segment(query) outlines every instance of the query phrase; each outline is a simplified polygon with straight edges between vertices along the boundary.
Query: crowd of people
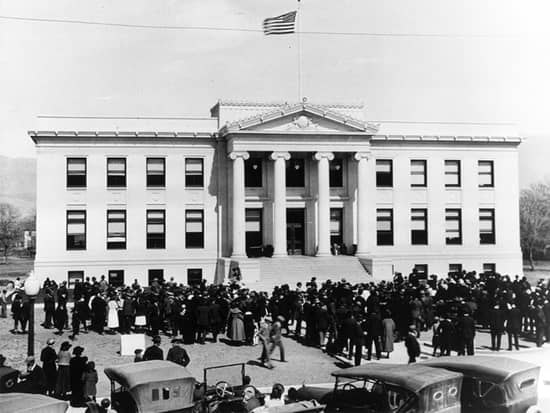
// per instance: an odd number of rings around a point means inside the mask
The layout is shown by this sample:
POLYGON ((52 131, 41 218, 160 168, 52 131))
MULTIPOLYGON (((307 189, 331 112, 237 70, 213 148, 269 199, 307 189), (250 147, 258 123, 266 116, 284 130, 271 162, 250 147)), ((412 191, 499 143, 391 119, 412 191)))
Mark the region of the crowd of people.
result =
MULTIPOLYGON (((144 332, 153 337, 154 344, 143 353, 136 352, 136 361, 165 358, 160 346, 161 334, 171 337, 173 346, 166 359, 186 366, 190 357, 182 346, 197 343, 216 342, 223 333, 222 340, 233 345, 261 345, 260 360, 265 367, 273 369, 272 354, 279 348, 281 362, 286 361, 282 336, 287 335, 307 345, 319 347, 330 354, 344 354, 358 366, 366 355, 367 360, 389 357, 396 341, 404 341, 411 363, 421 354, 417 338, 425 331, 433 331, 433 355, 474 354, 476 332, 481 328, 490 329, 492 350, 500 351, 502 335, 508 334, 508 350, 519 349, 519 335, 535 338, 537 346, 550 339, 550 288, 547 280, 531 285, 526 278, 503 276, 493 273, 460 272, 442 278, 435 276, 424 278, 414 270, 408 277, 397 273, 393 280, 350 285, 345 279, 320 283, 314 278, 304 284, 275 286, 271 293, 252 290, 237 282, 221 285, 210 285, 204 282, 190 286, 179 284, 174 281, 153 280, 150 286, 143 288, 136 280, 131 286, 112 286, 102 277, 77 281, 72 290, 72 305, 67 305, 71 295, 65 281, 59 285, 48 279, 44 282, 44 329, 54 328, 59 336, 70 330, 69 339, 74 340, 82 333, 94 332, 98 334, 144 332)), ((60 397, 70 397, 77 402, 94 399, 97 376, 94 364, 82 356, 83 348, 77 345, 70 355, 71 341, 62 342, 59 351, 54 351, 52 338, 41 355, 46 382, 44 392, 60 397)), ((25 332, 28 308, 24 295, 16 292, 12 296, 13 333, 25 332)))

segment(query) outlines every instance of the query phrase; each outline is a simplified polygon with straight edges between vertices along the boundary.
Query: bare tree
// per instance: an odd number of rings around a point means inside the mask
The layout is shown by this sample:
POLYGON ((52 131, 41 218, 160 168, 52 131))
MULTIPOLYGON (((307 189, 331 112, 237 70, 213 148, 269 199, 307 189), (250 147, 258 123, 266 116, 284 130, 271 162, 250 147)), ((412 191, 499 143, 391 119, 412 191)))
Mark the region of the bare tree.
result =
POLYGON ((0 206, 0 248, 3 252, 3 263, 6 264, 8 255, 11 249, 16 246, 16 243, 21 239, 21 229, 19 220, 20 216, 18 209, 11 204, 1 203, 0 206))
POLYGON ((533 256, 536 251, 543 252, 550 241, 550 185, 543 183, 538 183, 530 186, 528 189, 522 190, 520 198, 520 219, 521 247, 528 257, 531 270, 535 270, 534 260, 533 256))

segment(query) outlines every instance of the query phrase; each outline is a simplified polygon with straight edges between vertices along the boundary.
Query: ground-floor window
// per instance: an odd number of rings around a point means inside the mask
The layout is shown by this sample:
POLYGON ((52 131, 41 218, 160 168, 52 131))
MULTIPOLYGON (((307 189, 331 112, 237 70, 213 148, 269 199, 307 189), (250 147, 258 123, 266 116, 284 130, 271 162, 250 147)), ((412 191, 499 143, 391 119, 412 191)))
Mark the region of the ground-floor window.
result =
POLYGON ((108 273, 108 281, 111 286, 116 287, 123 286, 124 284, 124 271, 122 270, 109 270, 108 273))
POLYGON ((462 273, 462 264, 449 264, 449 275, 456 275, 462 273))
POLYGON ((163 282, 164 278, 164 270, 162 269, 149 269, 148 272, 148 285, 150 286, 155 278, 159 283, 163 282))
POLYGON ((202 268, 189 268, 187 271, 187 281, 188 285, 199 285, 202 281, 202 268))
POLYGON ((496 264, 492 263, 483 263, 482 272, 488 274, 494 274, 496 271, 496 264))
POLYGON ((77 279, 81 282, 85 281, 84 280, 84 271, 68 271, 68 287, 73 289, 77 279))
POLYGON ((416 273, 417 279, 427 279, 428 275, 428 265, 426 264, 415 264, 413 269, 413 273, 416 273))

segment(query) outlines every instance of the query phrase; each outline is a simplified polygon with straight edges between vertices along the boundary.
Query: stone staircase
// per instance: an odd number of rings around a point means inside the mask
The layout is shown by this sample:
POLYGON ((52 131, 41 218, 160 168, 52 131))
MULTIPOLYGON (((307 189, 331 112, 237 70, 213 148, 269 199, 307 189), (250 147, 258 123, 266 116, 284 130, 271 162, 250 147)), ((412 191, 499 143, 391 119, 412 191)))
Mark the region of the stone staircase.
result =
POLYGON ((293 256, 278 258, 266 258, 248 259, 259 262, 260 272, 259 281, 248 283, 245 285, 252 289, 269 291, 276 285, 288 284, 292 287, 295 287, 297 282, 301 281, 304 286, 312 277, 316 277, 318 283, 328 280, 338 281, 344 278, 352 284, 362 282, 370 282, 373 278, 365 269, 357 257, 340 255, 329 257, 293 256))

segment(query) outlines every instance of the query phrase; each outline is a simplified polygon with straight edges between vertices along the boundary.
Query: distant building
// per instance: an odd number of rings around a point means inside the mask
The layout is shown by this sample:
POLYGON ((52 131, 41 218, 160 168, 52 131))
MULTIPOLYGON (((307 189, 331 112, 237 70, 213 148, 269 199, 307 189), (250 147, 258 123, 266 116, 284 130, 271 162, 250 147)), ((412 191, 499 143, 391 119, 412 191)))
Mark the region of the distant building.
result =
POLYGON ((364 121, 362 105, 264 104, 219 101, 211 110, 211 118, 199 119, 171 118, 45 118, 41 130, 28 132, 37 147, 37 252, 34 271, 40 276, 62 280, 107 274, 113 283, 137 280, 146 285, 154 277, 175 277, 179 282, 218 281, 228 278, 231 268, 239 265, 244 281, 262 280, 260 266, 252 256, 272 245, 273 260, 290 255, 328 256, 336 252, 354 254, 374 277, 388 279, 397 271, 407 274, 414 268, 426 274, 465 270, 492 271, 519 275, 522 271, 519 235, 518 188, 518 146, 521 140, 507 125, 381 122, 377 124, 364 121))
POLYGON ((36 246, 36 231, 31 231, 25 230, 23 234, 23 248, 29 250, 34 250, 36 246))

